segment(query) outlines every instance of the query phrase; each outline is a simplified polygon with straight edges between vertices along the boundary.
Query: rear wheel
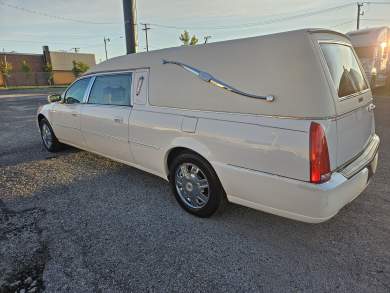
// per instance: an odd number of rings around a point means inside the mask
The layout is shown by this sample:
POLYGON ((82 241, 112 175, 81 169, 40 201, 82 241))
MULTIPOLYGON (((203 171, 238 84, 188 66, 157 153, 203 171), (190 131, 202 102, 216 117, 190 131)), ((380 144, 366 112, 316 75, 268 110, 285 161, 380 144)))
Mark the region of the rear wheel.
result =
POLYGON ((224 199, 225 197, 224 191, 220 182, 214 170, 206 160, 198 155, 191 153, 182 153, 175 158, 171 164, 170 169, 170 181, 176 198, 180 205, 187 211, 200 217, 208 217, 215 213, 224 199))
POLYGON ((52 152, 56 152, 62 149, 62 145, 58 140, 55 135, 53 130, 46 118, 44 118, 39 121, 39 123, 42 141, 44 146, 48 151, 52 152))

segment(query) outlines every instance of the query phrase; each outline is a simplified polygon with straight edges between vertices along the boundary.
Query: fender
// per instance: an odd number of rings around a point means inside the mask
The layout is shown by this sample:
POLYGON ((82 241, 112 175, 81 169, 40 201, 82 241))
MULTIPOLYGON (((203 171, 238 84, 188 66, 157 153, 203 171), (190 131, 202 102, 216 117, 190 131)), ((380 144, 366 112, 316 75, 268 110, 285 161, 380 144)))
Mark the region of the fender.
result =
POLYGON ((53 109, 55 105, 55 103, 50 103, 52 104, 46 104, 42 106, 39 107, 37 111, 37 116, 36 120, 38 128, 39 128, 39 116, 42 115, 48 120, 51 125, 51 116, 50 114, 53 109))
POLYGON ((162 165, 163 163, 163 168, 160 168, 165 171, 165 172, 168 177, 169 172, 168 167, 168 157, 170 153, 173 149, 181 147, 182 148, 186 148, 204 157, 212 166, 213 156, 212 154, 205 144, 202 143, 193 137, 187 137, 181 136, 183 137, 177 137, 172 140, 171 144, 166 147, 168 148, 164 149, 165 156, 164 154, 162 165))

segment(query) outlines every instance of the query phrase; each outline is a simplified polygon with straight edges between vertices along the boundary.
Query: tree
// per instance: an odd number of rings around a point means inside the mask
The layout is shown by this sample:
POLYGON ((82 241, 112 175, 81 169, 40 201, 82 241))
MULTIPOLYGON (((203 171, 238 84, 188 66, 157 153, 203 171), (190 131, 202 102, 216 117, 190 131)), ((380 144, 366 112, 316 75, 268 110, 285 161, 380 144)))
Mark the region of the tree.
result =
POLYGON ((10 75, 13 68, 11 63, 7 62, 5 58, 3 59, 5 60, 1 60, 0 63, 0 72, 3 78, 4 84, 6 88, 7 86, 7 79, 10 75))
POLYGON ((190 35, 189 32, 185 30, 179 37, 180 41, 182 41, 183 45, 187 46, 190 45, 196 45, 198 43, 198 39, 194 34, 190 39, 190 35))
POLYGON ((89 68, 90 67, 86 64, 80 61, 78 62, 74 60, 71 62, 73 63, 73 67, 72 70, 75 76, 75 77, 79 77, 82 73, 86 72, 89 68))
POLYGON ((52 65, 50 63, 46 63, 43 67, 43 71, 47 73, 48 83, 49 85, 53 85, 54 84, 53 77, 52 65))
POLYGON ((23 60, 21 66, 21 71, 25 73, 27 75, 25 76, 30 76, 31 72, 31 68, 29 64, 28 64, 26 60, 23 60))

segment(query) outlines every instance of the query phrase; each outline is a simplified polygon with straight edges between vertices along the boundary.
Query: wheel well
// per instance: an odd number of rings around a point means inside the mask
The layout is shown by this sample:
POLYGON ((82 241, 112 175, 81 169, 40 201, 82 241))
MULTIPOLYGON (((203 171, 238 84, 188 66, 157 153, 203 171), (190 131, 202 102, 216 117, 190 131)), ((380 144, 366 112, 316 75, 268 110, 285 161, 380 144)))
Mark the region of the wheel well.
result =
POLYGON ((210 166, 214 171, 216 176, 217 176, 217 179, 221 185, 221 187, 224 193, 225 199, 226 197, 226 193, 219 179, 218 175, 213 167, 209 161, 203 156, 197 152, 185 147, 175 147, 169 151, 166 162, 167 174, 167 179, 170 181, 169 171, 171 163, 173 162, 174 158, 180 154, 185 153, 191 153, 199 156, 203 158, 210 166))
POLYGON ((46 117, 42 114, 39 114, 38 117, 38 122, 42 121, 41 120, 45 118, 46 117))
POLYGON ((184 147, 175 147, 169 151, 166 162, 167 173, 168 181, 169 179, 169 172, 172 161, 173 163, 174 158, 183 153, 190 153, 195 154, 201 157, 207 161, 207 159, 203 156, 200 154, 188 148, 184 147))

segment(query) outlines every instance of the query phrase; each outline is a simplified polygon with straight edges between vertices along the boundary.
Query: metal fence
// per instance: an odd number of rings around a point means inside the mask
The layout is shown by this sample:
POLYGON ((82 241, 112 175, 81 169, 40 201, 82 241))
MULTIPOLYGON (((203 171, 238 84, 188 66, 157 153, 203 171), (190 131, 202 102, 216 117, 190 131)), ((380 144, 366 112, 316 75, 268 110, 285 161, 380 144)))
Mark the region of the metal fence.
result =
POLYGON ((27 72, 29 73, 21 72, 11 72, 9 76, 6 79, 7 86, 24 86, 45 85, 49 85, 51 84, 51 80, 52 74, 48 72, 27 72))

